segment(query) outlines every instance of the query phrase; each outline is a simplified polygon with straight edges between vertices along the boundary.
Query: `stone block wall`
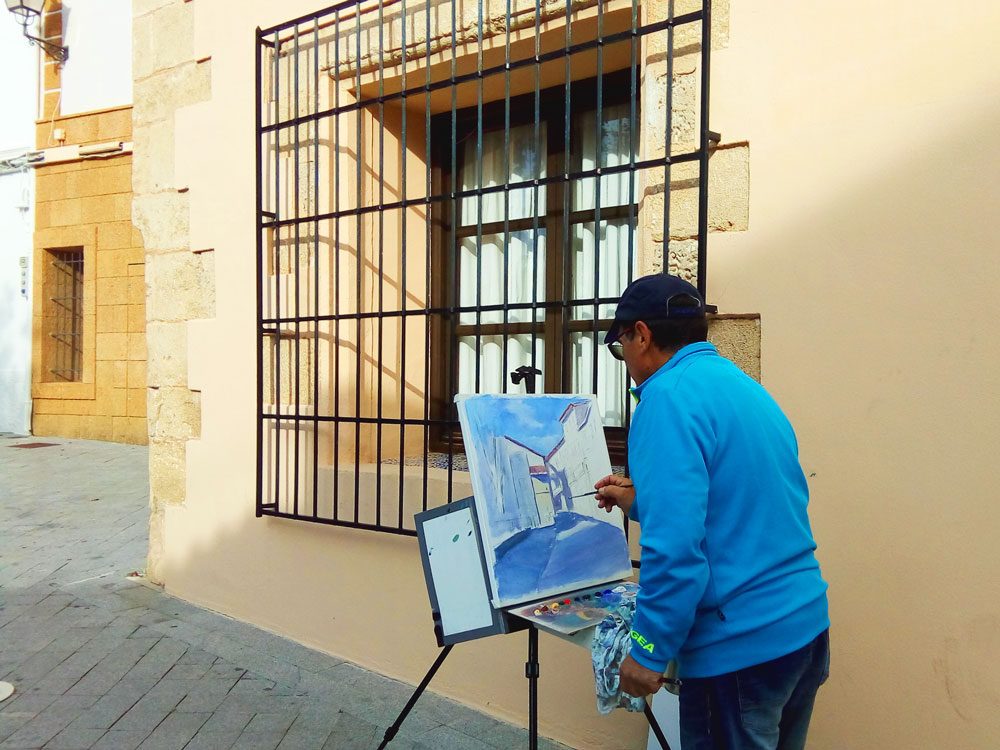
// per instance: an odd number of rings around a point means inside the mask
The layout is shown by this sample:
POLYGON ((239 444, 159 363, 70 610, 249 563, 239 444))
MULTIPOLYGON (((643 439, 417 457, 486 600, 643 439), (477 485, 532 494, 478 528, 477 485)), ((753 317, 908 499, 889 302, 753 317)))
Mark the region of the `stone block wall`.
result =
POLYGON ((210 61, 194 61, 193 4, 176 0, 135 0, 133 7, 133 129, 136 155, 133 176, 134 200, 131 213, 145 240, 147 297, 147 341, 149 356, 147 366, 150 463, 150 548, 146 575, 155 582, 162 581, 163 516, 166 505, 183 502, 186 492, 186 442, 201 435, 201 393, 188 388, 188 321, 215 317, 214 251, 190 246, 188 188, 177 181, 175 167, 175 113, 180 109, 211 97, 210 61))

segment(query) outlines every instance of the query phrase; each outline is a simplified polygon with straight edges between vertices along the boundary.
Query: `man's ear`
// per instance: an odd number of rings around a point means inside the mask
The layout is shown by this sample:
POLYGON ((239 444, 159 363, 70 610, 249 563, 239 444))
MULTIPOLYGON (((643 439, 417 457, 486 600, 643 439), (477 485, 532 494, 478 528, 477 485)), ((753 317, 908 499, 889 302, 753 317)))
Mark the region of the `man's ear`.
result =
POLYGON ((645 351, 652 343, 652 338, 651 331, 644 321, 638 320, 633 327, 634 335, 638 336, 640 340, 639 343, 642 350, 645 351))

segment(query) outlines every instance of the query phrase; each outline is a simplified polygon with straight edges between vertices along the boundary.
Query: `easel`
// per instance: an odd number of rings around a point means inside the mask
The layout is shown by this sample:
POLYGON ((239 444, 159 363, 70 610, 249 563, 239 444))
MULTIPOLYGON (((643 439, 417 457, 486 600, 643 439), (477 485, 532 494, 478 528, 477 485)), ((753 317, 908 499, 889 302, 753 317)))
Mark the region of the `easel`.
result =
MULTIPOLYGON (((383 750, 397 734, 402 724, 451 651, 455 643, 496 634, 528 630, 528 650, 524 674, 528 682, 529 716, 529 750, 538 750, 538 680, 540 672, 538 649, 538 630, 534 624, 489 604, 488 582, 472 497, 416 515, 418 537, 432 611, 435 637, 441 651, 394 722, 386 731, 378 750, 383 750), (463 582, 467 584, 460 603, 453 597, 447 597, 448 587, 440 591, 434 575, 450 574, 456 569, 461 569, 463 582), (447 565, 441 562, 440 554, 447 550, 455 554, 465 553, 464 564, 456 564, 460 558, 452 557, 447 565), (477 608, 477 615, 467 622, 461 621, 462 615, 477 608), (431 553, 435 544, 439 545, 439 553, 433 557, 439 567, 435 567, 431 553), (459 625, 453 619, 457 613, 459 625)), ((663 750, 670 748, 648 701, 644 701, 644 713, 654 734, 663 750)))
MULTIPOLYGON (((528 680, 529 704, 529 750, 538 750, 538 702, 537 683, 540 672, 540 666, 538 658, 538 629, 531 624, 527 624, 528 636, 528 656, 525 666, 525 675, 528 680)), ((454 644, 449 644, 444 647, 394 722, 386 731, 378 750, 383 750, 396 735, 402 724, 453 648, 454 644)), ((644 700, 644 713, 654 734, 663 750, 671 750, 653 713, 648 700, 644 700)))

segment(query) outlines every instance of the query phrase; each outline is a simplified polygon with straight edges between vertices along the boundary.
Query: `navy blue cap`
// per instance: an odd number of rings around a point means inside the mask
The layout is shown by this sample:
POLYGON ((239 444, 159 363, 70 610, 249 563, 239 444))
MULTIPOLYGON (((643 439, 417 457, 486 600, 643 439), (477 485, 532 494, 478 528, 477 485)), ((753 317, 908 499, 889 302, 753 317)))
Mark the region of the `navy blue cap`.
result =
POLYGON ((606 345, 612 343, 620 337, 623 329, 627 324, 640 320, 646 321, 685 318, 699 318, 705 316, 705 304, 696 287, 678 276, 659 273, 637 278, 622 293, 615 314, 615 319, 605 338, 606 345))

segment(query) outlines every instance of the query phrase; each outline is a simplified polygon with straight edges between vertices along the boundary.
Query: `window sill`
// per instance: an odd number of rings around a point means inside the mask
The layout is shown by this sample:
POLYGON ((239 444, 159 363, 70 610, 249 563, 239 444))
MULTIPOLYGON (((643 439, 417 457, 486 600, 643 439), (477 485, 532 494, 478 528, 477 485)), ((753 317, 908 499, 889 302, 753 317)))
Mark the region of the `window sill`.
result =
POLYGON ((39 383, 32 383, 31 393, 32 399, 86 400, 93 400, 95 396, 95 384, 91 382, 63 382, 39 383))

